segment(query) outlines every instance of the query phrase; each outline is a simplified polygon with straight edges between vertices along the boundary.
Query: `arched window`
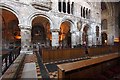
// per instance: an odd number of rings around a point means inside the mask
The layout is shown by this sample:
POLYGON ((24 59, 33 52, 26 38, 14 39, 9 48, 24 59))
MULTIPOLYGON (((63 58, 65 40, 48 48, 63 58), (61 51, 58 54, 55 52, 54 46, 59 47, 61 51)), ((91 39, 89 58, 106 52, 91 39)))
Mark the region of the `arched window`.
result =
POLYGON ((66 4, 65 0, 63 2, 63 12, 66 13, 66 4))
POLYGON ((86 18, 88 18, 88 8, 86 8, 86 18))
POLYGON ((85 6, 83 9, 83 16, 85 19, 85 6))
POLYGON ((107 45, 107 35, 104 31, 101 35, 102 39, 102 45, 107 45))
POLYGON ((74 2, 70 3, 72 2, 69 0, 66 2, 66 0, 63 0, 61 3, 61 0, 59 0, 58 3, 58 8, 59 12, 65 12, 63 13, 73 14, 74 10, 74 2))
POLYGON ((70 1, 68 1, 67 4, 67 13, 70 14, 70 1))
POLYGON ((83 7, 81 5, 81 17, 83 17, 83 7))
POLYGON ((74 2, 72 2, 71 7, 71 12, 73 15, 74 7, 74 2))
POLYGON ((88 16, 89 20, 91 16, 91 10, 89 9, 88 16))
POLYGON ((88 24, 86 25, 85 26, 83 29, 82 37, 82 41, 84 45, 88 45, 88 33, 89 25, 88 24))
POLYGON ((61 0, 59 0, 58 3, 58 9, 60 13, 61 11, 61 0))
POLYGON ((96 26, 96 36, 99 37, 99 26, 96 26))

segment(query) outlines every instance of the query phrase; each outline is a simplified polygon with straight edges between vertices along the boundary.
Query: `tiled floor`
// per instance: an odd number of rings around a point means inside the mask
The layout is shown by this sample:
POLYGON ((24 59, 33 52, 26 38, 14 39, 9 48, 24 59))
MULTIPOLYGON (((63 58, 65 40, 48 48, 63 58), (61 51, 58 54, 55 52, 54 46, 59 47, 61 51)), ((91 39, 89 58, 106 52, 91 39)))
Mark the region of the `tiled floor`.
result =
POLYGON ((40 68, 37 62, 36 63, 36 70, 38 79, 41 79, 42 80, 41 71, 40 73, 40 68))
POLYGON ((58 72, 56 71, 54 72, 49 72, 50 78, 53 79, 57 79, 58 77, 58 72))

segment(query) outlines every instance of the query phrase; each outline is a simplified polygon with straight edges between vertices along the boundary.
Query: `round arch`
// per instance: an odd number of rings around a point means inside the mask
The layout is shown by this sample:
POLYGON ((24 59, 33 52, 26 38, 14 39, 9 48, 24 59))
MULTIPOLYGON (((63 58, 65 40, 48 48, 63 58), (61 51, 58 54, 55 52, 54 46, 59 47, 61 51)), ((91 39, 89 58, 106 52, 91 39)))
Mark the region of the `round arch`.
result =
POLYGON ((15 47, 16 46, 21 46, 21 40, 20 29, 18 25, 19 24, 19 20, 18 16, 16 16, 15 12, 12 10, 8 8, 1 7, 0 8, 2 8, 3 12, 2 10, 2 17, 3 23, 1 23, 5 25, 2 26, 2 36, 3 34, 2 40, 5 40, 3 42, 4 48, 10 48, 11 46, 15 47), (6 47, 7 44, 8 47, 6 47))
POLYGON ((60 31, 62 30, 60 29, 62 24, 64 24, 64 21, 66 24, 66 21, 69 25, 69 33, 68 31, 66 39, 67 47, 71 47, 75 46, 76 42, 76 41, 75 37, 76 39, 75 35, 75 31, 77 31, 77 26, 75 26, 74 21, 69 18, 63 18, 60 23, 59 26, 60 31))
POLYGON ((62 22, 60 26, 59 39, 59 41, 60 47, 64 48, 68 48, 69 47, 70 49, 71 45, 71 25, 72 25, 70 21, 68 20, 66 20, 62 22))
POLYGON ((90 26, 86 23, 82 25, 82 30, 81 28, 82 36, 82 42, 81 40, 82 43, 80 44, 86 45, 90 44, 88 42, 88 31, 90 30, 90 26))
POLYGON ((86 23, 85 23, 82 25, 81 32, 83 32, 85 27, 87 26, 89 28, 91 27, 86 23))
POLYGON ((49 17, 46 15, 38 13, 34 13, 33 15, 29 16, 29 21, 27 22, 31 22, 28 24, 31 25, 32 29, 31 27, 32 31, 31 34, 32 32, 32 40, 33 44, 39 43, 42 47, 51 47, 51 37, 52 39, 51 34, 52 36, 51 32, 51 28, 53 24, 50 18, 51 17, 49 17), (37 39, 36 40, 36 41, 33 40, 37 39))
POLYGON ((32 13, 28 18, 28 23, 31 27, 32 26, 32 22, 36 17, 40 16, 46 18, 48 21, 49 19, 50 25, 50 27, 53 27, 53 23, 51 18, 47 15, 39 13, 40 12, 34 12, 36 13, 32 13))
POLYGON ((75 31, 71 29, 78 29, 76 27, 78 26, 75 26, 74 21, 70 20, 72 19, 66 18, 62 20, 59 25, 59 30, 61 25, 61 24, 66 21, 70 22, 71 26, 70 27, 70 31, 71 33, 75 31))
POLYGON ((109 2, 103 2, 103 3, 106 8, 108 15, 113 16, 115 16, 115 6, 113 6, 113 4, 109 2))
POLYGON ((102 45, 107 45, 108 36, 106 32, 102 32, 101 35, 102 41, 102 45))
POLYGON ((109 3, 105 2, 108 12, 110 16, 114 16, 114 11, 115 13, 114 9, 115 10, 113 5, 111 4, 113 3, 109 3))
POLYGON ((19 13, 19 11, 9 4, 5 3, 1 4, 0 3, 0 8, 3 9, 7 10, 14 14, 17 18, 18 20, 18 24, 20 22, 19 13))

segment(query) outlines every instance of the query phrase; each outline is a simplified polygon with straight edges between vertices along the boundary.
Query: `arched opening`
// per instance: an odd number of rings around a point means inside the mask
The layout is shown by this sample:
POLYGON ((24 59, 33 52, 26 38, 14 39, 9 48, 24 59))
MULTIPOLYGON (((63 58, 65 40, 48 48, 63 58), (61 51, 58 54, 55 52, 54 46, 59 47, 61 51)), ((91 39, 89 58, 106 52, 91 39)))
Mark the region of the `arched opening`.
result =
POLYGON ((64 0, 63 3, 63 12, 66 13, 66 1, 64 0))
POLYGON ((88 32, 89 26, 87 25, 85 25, 83 29, 82 37, 82 41, 83 45, 88 45, 88 32))
POLYGON ((49 20, 46 18, 41 16, 37 16, 39 17, 34 18, 32 22, 32 32, 31 37, 32 35, 32 41, 33 45, 36 45, 34 46, 38 45, 42 47, 45 47, 46 48, 51 46, 51 38, 50 25, 49 20))
POLYGON ((59 39, 60 47, 65 48, 70 48, 71 46, 71 35, 70 31, 71 23, 68 21, 66 21, 62 23, 60 27, 59 39))
POLYGON ((87 20, 88 18, 88 8, 86 8, 86 13, 85 11, 86 15, 87 20))
POLYGON ((82 15, 83 11, 83 7, 81 5, 81 17, 83 17, 83 13, 82 15))
POLYGON ((59 0, 58 3, 58 9, 60 13, 61 11, 61 2, 62 4, 61 0, 59 0))
POLYGON ((102 45, 107 45, 107 35, 104 31, 101 36, 102 38, 102 45))
POLYGON ((83 18, 85 18, 85 6, 83 9, 83 18))
POLYGON ((91 10, 89 9, 88 15, 88 19, 92 18, 91 17, 91 10))
POLYGON ((96 26, 96 42, 98 46, 100 44, 99 39, 99 26, 96 26))
POLYGON ((20 29, 19 30, 18 24, 19 22, 17 17, 16 16, 16 15, 9 11, 5 9, 2 9, 2 16, 1 14, 2 22, 2 48, 5 49, 13 49, 13 48, 21 46, 21 42, 20 29))
POLYGON ((99 37, 99 26, 96 26, 96 36, 99 37))

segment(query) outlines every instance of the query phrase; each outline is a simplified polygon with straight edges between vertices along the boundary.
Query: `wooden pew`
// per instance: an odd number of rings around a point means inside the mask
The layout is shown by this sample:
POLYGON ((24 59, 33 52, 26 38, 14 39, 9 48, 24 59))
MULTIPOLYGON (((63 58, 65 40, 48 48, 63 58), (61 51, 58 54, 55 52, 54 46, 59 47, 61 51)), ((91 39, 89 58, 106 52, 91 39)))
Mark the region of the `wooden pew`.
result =
MULTIPOLYGON (((72 59, 79 58, 83 56, 85 56, 85 48, 70 48, 68 49, 42 49, 42 56, 43 62, 51 62, 63 60, 72 59)), ((102 46, 100 47, 92 47, 88 48, 88 52, 90 57, 93 56, 101 55, 111 53, 118 52, 119 48, 119 46, 102 46)))
POLYGON ((25 56, 25 54, 20 54, 13 63, 14 64, 11 64, 9 68, 7 70, 2 76, 1 78, 2 80, 6 80, 7 79, 12 80, 16 78, 21 67, 23 63, 25 56))
POLYGON ((72 59, 79 58, 85 55, 85 53, 84 49, 80 48, 75 48, 73 49, 42 49, 42 56, 43 62, 47 62, 58 61, 63 60, 72 59))
POLYGON ((118 46, 110 46, 110 51, 114 53, 114 52, 118 52, 120 49, 120 47, 118 46))
MULTIPOLYGON (((92 57, 92 58, 87 60, 83 60, 71 63, 66 63, 57 65, 58 67, 58 80, 64 80, 69 79, 69 80, 73 79, 74 80, 74 78, 89 78, 93 75, 99 73, 97 74, 101 73, 101 71, 105 69, 106 66, 108 69, 108 64, 111 65, 109 64, 113 64, 113 61, 110 62, 112 63, 106 63, 111 61, 109 60, 114 60, 115 59, 120 58, 120 54, 118 53, 114 53, 112 54, 108 54, 98 57, 92 57), (91 68, 89 67, 92 66, 91 68), (100 64, 101 63, 103 64, 100 64), (94 65, 96 66, 93 66, 94 65)), ((116 62, 115 60, 114 62, 116 62)))
POLYGON ((88 48, 88 50, 89 56, 93 56, 105 54, 110 53, 110 47, 108 46, 104 46, 100 47, 92 47, 88 48))

